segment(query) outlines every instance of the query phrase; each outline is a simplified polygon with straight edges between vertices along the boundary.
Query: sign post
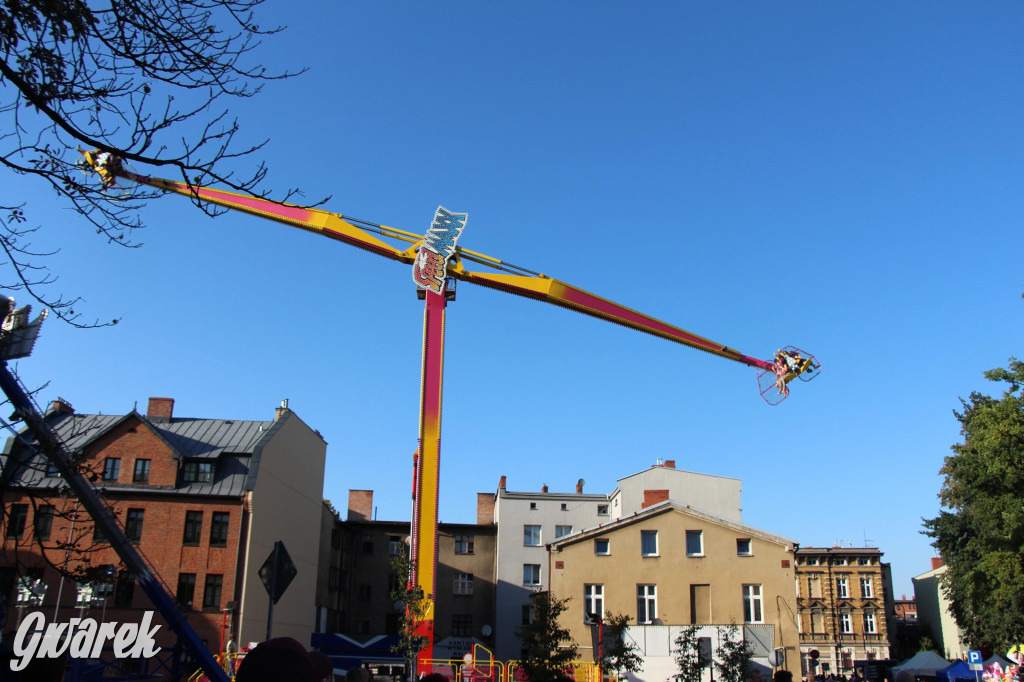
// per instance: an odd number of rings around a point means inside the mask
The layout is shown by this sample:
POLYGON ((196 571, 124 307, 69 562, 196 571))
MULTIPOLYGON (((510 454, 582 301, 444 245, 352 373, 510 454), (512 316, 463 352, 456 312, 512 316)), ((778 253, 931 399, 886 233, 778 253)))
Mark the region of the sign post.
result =
POLYGON ((276 541, 273 550, 259 570, 258 574, 266 589, 270 598, 267 621, 266 640, 270 640, 272 629, 273 608, 297 574, 297 570, 288 553, 282 541, 276 541))

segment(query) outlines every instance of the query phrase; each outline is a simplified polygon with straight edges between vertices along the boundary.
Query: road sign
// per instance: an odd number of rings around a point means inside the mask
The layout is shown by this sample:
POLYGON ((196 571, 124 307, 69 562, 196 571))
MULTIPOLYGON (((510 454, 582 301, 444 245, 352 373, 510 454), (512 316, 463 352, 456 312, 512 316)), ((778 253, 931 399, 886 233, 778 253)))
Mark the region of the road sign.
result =
POLYGON ((276 541, 274 549, 259 570, 258 574, 274 604, 276 604, 297 574, 297 569, 291 559, 282 541, 276 541))
POLYGON ((968 653, 967 661, 971 670, 974 671, 979 671, 983 670, 983 657, 981 651, 977 650, 970 650, 968 653))

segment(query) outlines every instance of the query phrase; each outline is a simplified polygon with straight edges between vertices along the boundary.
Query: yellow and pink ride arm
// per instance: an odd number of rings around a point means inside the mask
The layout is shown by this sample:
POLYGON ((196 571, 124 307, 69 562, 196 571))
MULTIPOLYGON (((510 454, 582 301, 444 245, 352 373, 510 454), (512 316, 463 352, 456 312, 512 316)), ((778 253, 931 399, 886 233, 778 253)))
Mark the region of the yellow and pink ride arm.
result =
POLYGON ((774 405, 789 396, 788 382, 797 377, 808 381, 821 370, 815 358, 801 351, 801 363, 786 363, 781 351, 771 361, 761 360, 550 277, 456 245, 468 216, 439 208, 426 236, 349 217, 337 213, 275 202, 248 195, 129 173, 115 156, 94 151, 85 153, 86 163, 98 173, 105 187, 111 187, 119 177, 189 198, 307 230, 413 267, 413 279, 425 292, 425 300, 419 435, 414 474, 414 499, 411 536, 412 582, 427 596, 427 611, 415 628, 427 644, 419 656, 419 671, 427 669, 432 658, 437 559, 437 514, 438 510, 444 337, 446 306, 445 281, 448 277, 545 302, 666 339, 756 368, 762 398, 774 405), (467 264, 483 266, 487 271, 467 270, 467 264))

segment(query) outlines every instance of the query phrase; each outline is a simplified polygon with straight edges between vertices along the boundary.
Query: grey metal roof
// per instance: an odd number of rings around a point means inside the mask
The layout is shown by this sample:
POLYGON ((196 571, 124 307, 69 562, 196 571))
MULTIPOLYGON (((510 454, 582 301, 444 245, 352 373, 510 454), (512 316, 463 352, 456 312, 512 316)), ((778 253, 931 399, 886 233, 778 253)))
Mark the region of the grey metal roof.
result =
MULTIPOLYGON (((217 462, 212 482, 181 482, 173 486, 159 486, 144 484, 118 484, 98 480, 93 482, 95 487, 109 491, 138 491, 142 489, 154 494, 238 496, 253 487, 262 444, 276 429, 277 423, 268 421, 180 418, 152 420, 134 411, 123 415, 48 414, 47 421, 72 455, 79 453, 123 421, 135 418, 153 430, 175 453, 175 458, 217 462)), ((62 482, 59 477, 46 477, 46 459, 40 454, 35 454, 18 477, 19 485, 34 487, 59 487, 62 482)), ((8 438, 0 458, 0 469, 5 466, 11 453, 26 446, 15 442, 26 435, 23 430, 19 435, 8 438)))

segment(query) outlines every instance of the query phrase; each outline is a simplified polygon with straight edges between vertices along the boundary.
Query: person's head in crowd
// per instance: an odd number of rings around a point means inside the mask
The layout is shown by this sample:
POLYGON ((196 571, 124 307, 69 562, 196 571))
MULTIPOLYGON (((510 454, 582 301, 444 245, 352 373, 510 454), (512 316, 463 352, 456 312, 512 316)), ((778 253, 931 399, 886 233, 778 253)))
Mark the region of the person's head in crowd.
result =
POLYGON ((793 682, 793 675, 791 671, 785 670, 780 669, 775 672, 773 676, 773 682, 793 682))
POLYGON ((372 677, 368 669, 361 667, 350 668, 346 673, 346 682, 371 682, 372 677))
POLYGON ((327 655, 319 651, 310 651, 309 655, 312 661, 314 668, 314 678, 316 682, 324 682, 322 681, 333 682, 334 677, 333 674, 334 667, 332 662, 327 655))
POLYGON ((261 642, 246 655, 239 666, 236 675, 236 682, 320 682, 314 676, 314 665, 309 653, 298 641, 288 637, 280 637, 261 642))

